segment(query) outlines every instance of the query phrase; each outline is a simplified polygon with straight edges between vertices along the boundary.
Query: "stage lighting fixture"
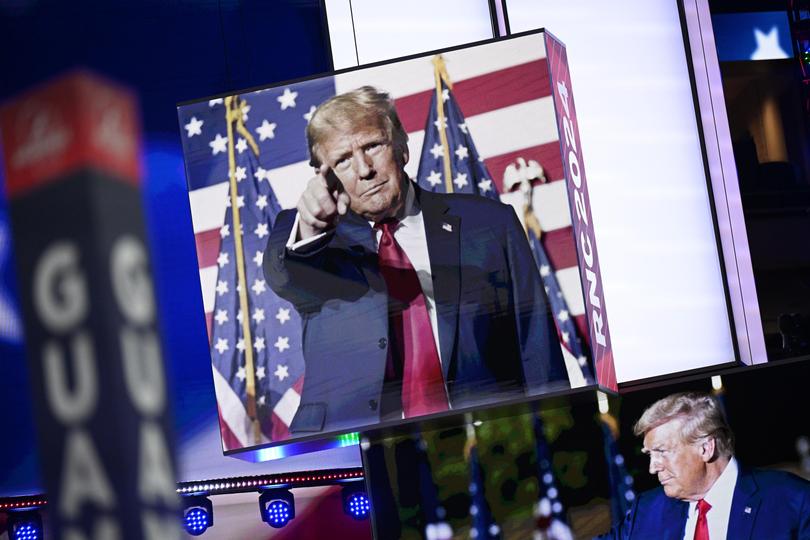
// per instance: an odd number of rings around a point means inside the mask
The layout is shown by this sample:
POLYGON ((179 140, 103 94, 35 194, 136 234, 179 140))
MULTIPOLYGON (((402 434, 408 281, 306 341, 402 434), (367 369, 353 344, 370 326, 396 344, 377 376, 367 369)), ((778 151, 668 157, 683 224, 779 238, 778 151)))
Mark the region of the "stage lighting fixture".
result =
POLYGON ((283 528, 295 515, 294 496, 288 489, 265 489, 260 493, 259 503, 262 520, 274 528, 283 528))
POLYGON ((8 514, 8 522, 7 527, 9 540, 43 540, 43 529, 41 516, 35 511, 25 511, 23 512, 12 512, 8 514))
POLYGON ((212 503, 210 499, 204 496, 189 496, 183 498, 184 506, 184 527, 187 533, 193 536, 197 536, 201 535, 210 527, 214 524, 212 503))
POLYGON ((352 482, 351 484, 344 486, 342 493, 343 505, 344 512, 348 515, 357 520, 363 520, 368 518, 370 513, 370 500, 365 489, 364 482, 352 482))

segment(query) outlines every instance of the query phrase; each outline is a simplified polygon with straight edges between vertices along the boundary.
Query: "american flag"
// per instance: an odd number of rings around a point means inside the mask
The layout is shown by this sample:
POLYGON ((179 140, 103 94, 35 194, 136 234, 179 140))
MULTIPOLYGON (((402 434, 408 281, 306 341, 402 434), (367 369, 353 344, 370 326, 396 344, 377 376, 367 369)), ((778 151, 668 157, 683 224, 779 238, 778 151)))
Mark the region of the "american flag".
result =
MULTIPOLYGON (((543 231, 542 242, 573 322, 580 335, 587 336, 587 327, 553 105, 542 34, 442 54, 453 82, 453 98, 466 116, 464 124, 475 137, 475 150, 485 170, 492 171, 492 187, 523 216, 523 195, 503 190, 504 170, 519 159, 541 163, 549 182, 533 186, 533 206, 543 231)), ((309 164, 304 129, 314 107, 330 96, 369 84, 389 92, 395 98, 397 110, 409 137, 410 160, 405 171, 420 182, 418 159, 427 137, 424 129, 436 88, 432 58, 423 57, 240 95, 245 127, 258 144, 258 156, 234 133, 237 166, 246 170, 238 189, 254 188, 257 197, 267 194, 268 205, 263 211, 269 225, 276 212, 270 208, 271 192, 281 208, 294 207, 313 171, 309 164)), ((228 222, 228 162, 225 111, 222 101, 213 100, 180 107, 179 111, 204 307, 210 336, 218 324, 215 318, 220 267, 217 261, 225 243, 220 231, 228 222)), ((289 321, 282 323, 272 312, 265 310, 264 330, 270 337, 265 340, 265 372, 257 391, 272 383, 273 392, 264 397, 272 428, 262 432, 268 440, 281 440, 289 435, 285 431, 298 405, 303 369, 300 348, 300 325, 292 308, 289 321), (272 347, 279 336, 290 338, 283 352, 272 347), (274 374, 279 365, 287 365, 289 376, 280 380, 274 374)), ((215 380, 226 448, 232 449, 255 444, 245 422, 247 414, 245 384, 237 377, 239 365, 230 345, 230 364, 216 362, 218 351, 212 347, 215 380)), ((246 251, 244 259, 248 268, 256 254, 246 251)), ((228 317, 233 339, 238 339, 232 316, 228 317)), ((250 194, 241 194, 249 208, 250 194)), ((246 238, 252 233, 245 224, 246 238)))
MULTIPOLYGON (((500 190, 493 180, 473 141, 473 134, 454 95, 442 57, 437 55, 434 59, 438 89, 431 98, 424 139, 417 177, 419 185, 424 189, 435 192, 470 193, 500 200, 500 190), (438 106, 438 95, 441 95, 442 106, 438 106)), ((516 164, 506 166, 500 185, 507 189, 518 188, 524 190, 524 209, 520 209, 519 214, 531 224, 527 227, 529 241, 542 279, 567 364, 574 375, 571 379, 572 387, 594 381, 575 320, 572 316, 543 241, 539 222, 531 209, 533 201, 528 195, 533 191, 532 182, 547 182, 542 167, 532 159, 528 164, 520 157, 516 164)))
POLYGON ((559 497, 559 493, 552 468, 551 453, 545 434, 544 425, 539 415, 535 413, 533 418, 536 456, 538 471, 539 495, 535 513, 536 525, 533 536, 534 540, 573 540, 573 534, 566 520, 564 507, 559 497))
MULTIPOLYGON (((453 540, 453 529, 446 520, 446 511, 439 499, 437 488, 433 479, 432 471, 427 453, 427 443, 420 433, 415 433, 414 439, 417 456, 417 463, 419 479, 419 502, 425 525, 424 540, 453 540)), ((408 469, 412 469, 412 463, 408 465, 408 469)))
POLYGON ((470 532, 470 538, 480 540, 499 540, 503 537, 501 528, 495 520, 492 514, 486 498, 483 473, 478 454, 477 442, 473 425, 468 423, 467 428, 468 439, 466 448, 470 472, 470 479, 469 492, 471 499, 470 514, 472 521, 470 532))
POLYGON ((438 106, 437 92, 433 93, 425 126, 425 137, 420 158, 417 179, 420 186, 429 191, 444 193, 472 193, 499 200, 499 195, 473 141, 472 135, 447 81, 442 56, 437 56, 434 60, 437 64, 437 74, 442 102, 442 107, 438 106), (448 153, 445 157, 445 147, 448 153))
POLYGON ((572 318, 566 301, 555 274, 554 269, 541 240, 537 236, 531 226, 527 232, 530 245, 542 279, 551 310, 555 318, 555 325, 562 348, 566 363, 573 366, 568 370, 577 374, 571 378, 572 387, 595 382, 584 349, 579 331, 572 318))
POLYGON ((233 449, 289 438, 288 428, 298 406, 304 369, 301 347, 300 320, 294 308, 271 291, 264 280, 262 265, 269 229, 281 207, 270 179, 271 175, 284 178, 284 169, 307 159, 306 146, 301 144, 307 119, 302 112, 335 93, 331 78, 299 85, 300 92, 288 88, 254 92, 240 99, 239 111, 245 132, 233 131, 233 149, 229 148, 226 99, 216 99, 179 108, 180 122, 185 132, 183 140, 193 219, 215 385, 225 449, 233 449), (245 355, 249 346, 252 350, 256 417, 262 430, 257 440, 248 412, 252 406, 248 394, 248 368, 245 355), (242 253, 237 253, 234 209, 231 204, 229 155, 232 151, 234 158, 234 179, 237 187, 236 200, 241 227, 242 253), (243 261, 248 310, 242 313, 239 295, 241 289, 237 268, 240 255, 243 261), (243 331, 243 316, 249 319, 249 337, 243 331))
POLYGON ((610 492, 612 525, 616 525, 622 521, 631 507, 636 497, 633 487, 633 479, 626 469, 624 456, 620 453, 617 442, 618 424, 613 417, 606 413, 601 416, 600 424, 603 432, 605 456, 608 469, 610 492))

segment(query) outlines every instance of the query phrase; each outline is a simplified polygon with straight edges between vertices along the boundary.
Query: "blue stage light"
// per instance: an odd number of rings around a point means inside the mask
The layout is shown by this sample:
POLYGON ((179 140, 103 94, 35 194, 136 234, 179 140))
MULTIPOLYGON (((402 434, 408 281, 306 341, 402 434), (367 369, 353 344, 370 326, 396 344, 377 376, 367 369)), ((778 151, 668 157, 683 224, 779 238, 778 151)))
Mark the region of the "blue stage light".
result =
POLYGON ((187 533, 193 536, 199 536, 206 532, 207 529, 213 526, 213 506, 211 500, 203 496, 192 496, 188 497, 184 497, 184 527, 187 533))
POLYGON ((268 506, 266 510, 268 522, 272 526, 276 528, 280 528, 286 525, 290 519, 290 506, 284 501, 273 501, 268 506))
POLYGON ((262 519, 264 521, 273 528, 283 528, 295 515, 294 498, 292 494, 288 489, 266 489, 261 492, 259 502, 262 519))
POLYGON ((350 496, 348 502, 349 514, 356 519, 360 520, 365 519, 368 517, 370 510, 370 502, 367 496, 364 492, 356 492, 350 496))
POLYGON ((13 540, 38 540, 42 538, 42 530, 35 524, 30 522, 26 522, 15 525, 12 535, 13 540))
POLYGON ((363 481, 352 481, 344 486, 342 492, 342 496, 344 513, 357 520, 363 520, 368 518, 370 514, 371 502, 365 489, 365 485, 363 481))
POLYGON ((43 540, 43 531, 42 520, 38 512, 34 511, 24 511, 22 512, 11 512, 8 516, 7 531, 8 529, 8 536, 10 540, 43 540))
POLYGON ((209 516, 207 512, 200 508, 194 508, 185 513, 185 528, 187 532, 193 536, 198 536, 204 533, 209 528, 209 516))

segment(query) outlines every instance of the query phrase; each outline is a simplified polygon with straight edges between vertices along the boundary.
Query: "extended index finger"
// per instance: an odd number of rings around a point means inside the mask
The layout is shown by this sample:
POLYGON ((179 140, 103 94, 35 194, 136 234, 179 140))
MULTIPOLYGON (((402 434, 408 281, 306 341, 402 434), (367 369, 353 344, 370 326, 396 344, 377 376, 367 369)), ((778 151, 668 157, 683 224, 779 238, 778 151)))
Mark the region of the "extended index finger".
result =
POLYGON ((318 170, 318 175, 324 179, 325 185, 330 193, 330 194, 336 191, 341 192, 344 190, 342 184, 330 167, 326 164, 322 164, 318 170))

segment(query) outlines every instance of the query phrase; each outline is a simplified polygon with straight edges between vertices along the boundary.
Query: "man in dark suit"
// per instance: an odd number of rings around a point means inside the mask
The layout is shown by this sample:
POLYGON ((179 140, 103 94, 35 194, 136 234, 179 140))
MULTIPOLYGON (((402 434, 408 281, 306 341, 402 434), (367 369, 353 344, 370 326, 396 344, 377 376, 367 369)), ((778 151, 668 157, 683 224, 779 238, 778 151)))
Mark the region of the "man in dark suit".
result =
POLYGON ((281 212, 273 227, 263 263, 268 284, 281 296, 291 301, 302 316, 306 370, 301 402, 290 429, 296 433, 346 429, 488 403, 569 386, 556 333, 548 312, 542 282, 520 223, 511 207, 479 196, 434 194, 419 189, 403 171, 409 157, 406 136, 389 95, 368 86, 328 99, 313 113, 307 131, 311 162, 317 173, 309 182, 295 209, 281 212))
POLYGON ((634 427, 634 433, 644 438, 643 452, 650 456, 650 473, 656 475, 662 487, 640 494, 622 523, 602 538, 624 539, 699 540, 759 540, 810 539, 810 482, 786 472, 765 470, 748 470, 740 467, 733 455, 733 435, 718 403, 711 395, 700 393, 678 393, 659 400, 647 409, 634 427))

